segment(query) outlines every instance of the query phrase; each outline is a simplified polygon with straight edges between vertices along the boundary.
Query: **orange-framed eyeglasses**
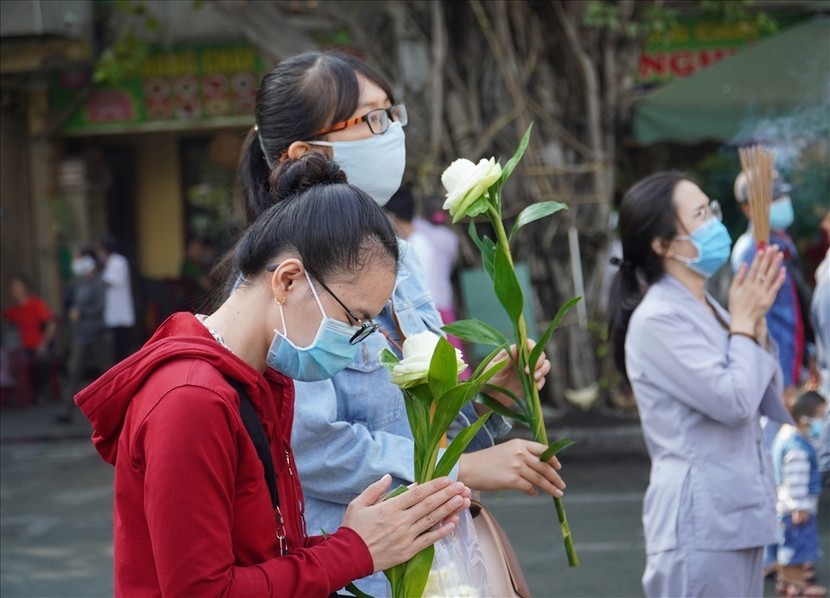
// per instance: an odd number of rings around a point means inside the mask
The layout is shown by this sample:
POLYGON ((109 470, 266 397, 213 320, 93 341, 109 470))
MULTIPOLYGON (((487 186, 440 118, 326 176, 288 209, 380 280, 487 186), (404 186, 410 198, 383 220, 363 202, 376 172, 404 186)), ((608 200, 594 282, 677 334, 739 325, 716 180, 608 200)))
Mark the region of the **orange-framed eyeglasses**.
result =
POLYGON ((394 105, 389 108, 382 108, 373 110, 361 117, 357 117, 336 123, 331 126, 316 133, 315 137, 329 133, 346 129, 361 124, 365 122, 373 134, 378 135, 385 133, 389 126, 390 122, 398 122, 403 126, 407 125, 408 119, 405 105, 403 103, 394 105))

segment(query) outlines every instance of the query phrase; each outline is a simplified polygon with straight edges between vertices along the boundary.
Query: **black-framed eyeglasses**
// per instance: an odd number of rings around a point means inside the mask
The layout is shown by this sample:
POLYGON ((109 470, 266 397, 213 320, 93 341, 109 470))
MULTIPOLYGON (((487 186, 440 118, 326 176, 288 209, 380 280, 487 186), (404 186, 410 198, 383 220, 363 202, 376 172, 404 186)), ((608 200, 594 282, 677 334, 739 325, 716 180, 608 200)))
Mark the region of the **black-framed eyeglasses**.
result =
POLYGON ((408 122, 408 118, 405 105, 402 103, 394 105, 389 108, 382 108, 373 110, 361 117, 356 117, 339 122, 316 133, 315 137, 329 133, 346 129, 360 124, 364 122, 368 125, 370 130, 373 134, 378 135, 385 133, 389 126, 390 122, 398 122, 404 127, 408 122))
MULTIPOLYGON (((354 322, 358 324, 358 329, 350 339, 349 343, 353 345, 361 342, 373 333, 379 329, 380 325, 370 318, 365 321, 358 317, 338 298, 328 286, 306 269, 310 276, 343 308, 350 319, 354 322)), ((266 267, 266 271, 273 272, 279 267, 279 263, 266 267)))

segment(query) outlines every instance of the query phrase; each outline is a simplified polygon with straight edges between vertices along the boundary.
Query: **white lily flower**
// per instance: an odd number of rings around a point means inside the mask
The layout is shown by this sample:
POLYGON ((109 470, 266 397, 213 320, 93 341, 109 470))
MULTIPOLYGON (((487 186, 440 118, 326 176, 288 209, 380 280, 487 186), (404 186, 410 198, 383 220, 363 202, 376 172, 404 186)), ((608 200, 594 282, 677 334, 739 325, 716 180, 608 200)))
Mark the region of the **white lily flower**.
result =
MULTIPOLYGON (((391 371, 392 381, 401 388, 408 388, 426 382, 432 357, 439 340, 440 336, 428 330, 408 337, 404 342, 402 348, 403 358, 391 371)), ((455 349, 458 374, 468 367, 463 360, 461 351, 455 349)))
POLYGON ((488 188, 498 181, 502 174, 502 168, 495 158, 481 159, 477 165, 466 159, 456 159, 442 174, 441 181, 447 192, 446 200, 442 208, 449 211, 453 219, 453 223, 457 222, 467 215, 470 207, 485 194, 488 188))

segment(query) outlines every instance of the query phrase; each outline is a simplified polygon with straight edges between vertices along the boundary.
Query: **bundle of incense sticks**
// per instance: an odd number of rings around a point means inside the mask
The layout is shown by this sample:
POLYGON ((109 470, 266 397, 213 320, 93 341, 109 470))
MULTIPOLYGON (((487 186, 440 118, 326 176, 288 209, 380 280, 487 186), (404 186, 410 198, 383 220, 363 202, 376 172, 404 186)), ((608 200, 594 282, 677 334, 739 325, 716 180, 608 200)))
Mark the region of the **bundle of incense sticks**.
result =
POLYGON ((754 237, 758 248, 764 248, 769 240, 770 227, 769 220, 773 178, 774 174, 774 153, 760 146, 753 146, 738 149, 741 165, 746 177, 749 207, 753 225, 754 237))

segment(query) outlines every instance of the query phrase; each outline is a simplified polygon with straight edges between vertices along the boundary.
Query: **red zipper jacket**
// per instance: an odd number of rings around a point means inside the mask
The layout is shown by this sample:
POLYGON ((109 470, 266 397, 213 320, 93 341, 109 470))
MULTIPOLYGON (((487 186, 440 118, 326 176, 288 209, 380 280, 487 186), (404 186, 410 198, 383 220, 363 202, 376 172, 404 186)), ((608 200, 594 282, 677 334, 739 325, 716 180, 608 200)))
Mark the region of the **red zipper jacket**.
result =
POLYGON ((268 368, 263 376, 220 345, 193 315, 180 313, 169 317, 139 352, 120 363, 76 396, 75 401, 93 425, 93 443, 104 460, 115 466, 114 509, 115 596, 328 596, 351 581, 373 573, 373 561, 366 545, 353 530, 341 527, 326 538, 305 536, 302 493, 289 443, 293 417, 294 390, 292 380, 268 368), (281 557, 278 537, 281 527, 271 501, 262 464, 239 414, 239 397, 225 377, 243 382, 257 411, 269 441, 277 477, 280 510, 283 520, 288 553, 281 557))

